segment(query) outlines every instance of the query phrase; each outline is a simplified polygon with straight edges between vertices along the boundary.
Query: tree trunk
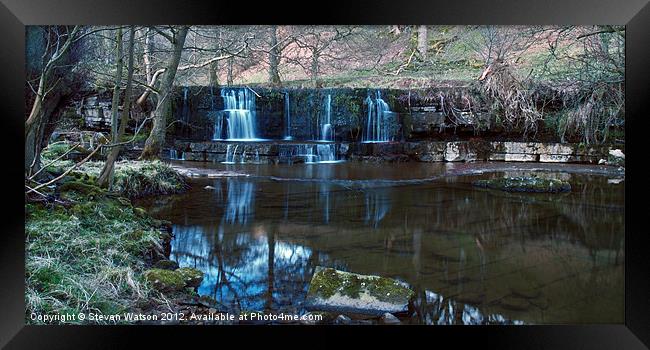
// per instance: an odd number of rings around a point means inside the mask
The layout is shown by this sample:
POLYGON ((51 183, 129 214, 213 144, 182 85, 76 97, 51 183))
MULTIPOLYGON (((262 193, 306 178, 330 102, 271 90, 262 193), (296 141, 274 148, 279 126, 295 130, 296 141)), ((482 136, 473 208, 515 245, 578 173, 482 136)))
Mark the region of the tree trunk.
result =
MULTIPOLYGON (((50 77, 52 77, 57 66, 67 55, 72 44, 76 38, 80 27, 76 25, 69 33, 64 43, 57 43, 57 48, 51 55, 49 59, 42 67, 39 79, 39 84, 30 113, 25 123, 25 172, 28 176, 40 170, 40 153, 45 137, 45 130, 47 125, 50 121, 51 113, 60 112, 60 102, 64 94, 63 90, 68 89, 63 82, 60 87, 54 89, 48 86, 50 77)), ((71 70, 70 65, 58 69, 71 70)))
MULTIPOLYGON (((117 121, 112 127, 116 133, 111 143, 119 143, 121 138, 125 131, 129 118, 130 106, 134 68, 134 52, 135 30, 134 26, 131 26, 129 36, 129 43, 128 54, 129 59, 128 66, 127 81, 124 98, 124 103, 118 128, 117 121)), ((111 150, 104 165, 99 177, 98 182, 101 187, 111 187, 113 182, 114 164, 118 157, 122 147, 120 146, 114 146, 111 150)), ((117 54, 121 57, 122 53, 120 47, 117 54)), ((117 105, 113 105, 114 110, 118 110, 117 105)), ((118 70, 119 75, 121 76, 121 66, 118 70)), ((121 33, 119 34, 119 39, 121 42, 121 33)))
POLYGON ((188 26, 183 26, 178 31, 173 40, 173 54, 169 61, 161 83, 159 96, 154 113, 153 124, 150 134, 145 143, 140 159, 158 159, 160 152, 165 140, 166 124, 166 118, 168 113, 171 109, 171 105, 173 89, 173 84, 178 66, 180 61, 182 51, 188 30, 188 26))
POLYGON ((146 80, 148 82, 150 82, 153 74, 152 53, 154 50, 153 35, 153 31, 148 28, 144 30, 146 30, 145 39, 144 51, 143 58, 145 70, 146 80))
POLYGON ((315 87, 318 88, 320 87, 319 74, 319 61, 320 55, 318 51, 314 50, 312 50, 312 56, 310 74, 315 87))
POLYGON ((277 34, 277 26, 271 26, 269 30, 270 41, 269 62, 269 79, 271 84, 275 86, 280 86, 281 82, 278 70, 280 58, 280 51, 278 47, 277 34))
POLYGON ((215 61, 210 64, 209 69, 209 80, 210 86, 217 88, 219 87, 219 81, 218 72, 219 66, 218 61, 215 61))
POLYGON ((123 65, 123 57, 122 28, 118 27, 116 34, 116 47, 117 51, 116 56, 116 68, 115 83, 113 91, 111 109, 111 128, 112 142, 116 142, 118 138, 118 125, 120 92, 122 75, 123 65))
POLYGON ((422 59, 422 60, 426 60, 427 56, 428 43, 428 39, 427 26, 423 25, 422 25, 418 27, 418 42, 417 47, 419 52, 422 59))
POLYGON ((234 59, 235 58, 231 57, 229 59, 228 57, 227 81, 227 85, 229 86, 233 85, 233 73, 234 59))

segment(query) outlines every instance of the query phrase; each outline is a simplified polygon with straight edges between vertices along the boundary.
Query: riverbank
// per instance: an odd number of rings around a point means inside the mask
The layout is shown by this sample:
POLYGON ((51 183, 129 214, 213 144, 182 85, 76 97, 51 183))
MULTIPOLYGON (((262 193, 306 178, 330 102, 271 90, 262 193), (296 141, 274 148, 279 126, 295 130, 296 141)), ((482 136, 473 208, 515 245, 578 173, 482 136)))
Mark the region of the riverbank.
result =
MULTIPOLYGON (((196 281, 182 280, 178 288, 168 290, 150 276, 155 267, 165 266, 170 253, 172 234, 170 222, 153 218, 143 209, 133 205, 131 199, 144 196, 177 193, 188 188, 182 177, 169 166, 161 162, 122 161, 117 163, 113 188, 110 192, 96 186, 96 178, 101 168, 102 162, 86 162, 54 185, 41 191, 46 197, 27 195, 25 205, 25 234, 26 253, 25 276, 26 324, 109 324, 132 323, 125 315, 133 315, 137 322, 174 323, 174 319, 162 320, 160 315, 166 313, 207 313, 215 304, 207 298, 199 298, 195 291, 196 281)), ((70 160, 53 161, 62 150, 49 149, 44 154, 44 164, 48 164, 45 176, 54 177, 73 164, 70 160)))

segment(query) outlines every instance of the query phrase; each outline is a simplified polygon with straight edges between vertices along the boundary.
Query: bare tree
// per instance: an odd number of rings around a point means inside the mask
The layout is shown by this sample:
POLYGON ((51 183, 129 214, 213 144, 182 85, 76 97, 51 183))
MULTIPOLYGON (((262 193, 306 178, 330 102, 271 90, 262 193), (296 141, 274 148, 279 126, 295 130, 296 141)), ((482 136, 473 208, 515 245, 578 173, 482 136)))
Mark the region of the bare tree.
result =
POLYGON ((428 44, 428 33, 427 26, 425 25, 420 25, 419 27, 418 25, 418 30, 417 47, 420 54, 420 56, 422 60, 426 60, 427 58, 428 44))
MULTIPOLYGON (((157 104, 153 114, 153 125, 150 134, 145 143, 140 159, 155 159, 159 157, 159 154, 164 143, 167 116, 171 109, 171 95, 173 91, 173 84, 187 34, 189 27, 185 26, 177 28, 169 28, 170 33, 159 31, 172 45, 172 54, 164 71, 158 74, 164 74, 159 91, 157 104)), ((155 73, 151 80, 155 83, 156 76, 155 73)), ((153 86, 151 81, 149 85, 153 86)))
POLYGON ((45 135, 45 129, 50 120, 51 114, 57 109, 62 96, 66 90, 61 89, 61 80, 71 80, 71 76, 65 74, 71 72, 79 57, 72 57, 70 53, 74 44, 80 37, 80 26, 64 27, 28 27, 28 35, 33 44, 44 44, 27 55, 28 66, 39 69, 37 76, 34 80, 28 79, 27 83, 34 96, 29 114, 25 122, 25 172, 30 175, 40 169, 40 154, 45 135), (37 88, 33 88, 31 81, 38 81, 37 88), (50 81, 55 77, 56 81, 50 81))
MULTIPOLYGON (((134 68, 134 55, 135 29, 132 25, 129 32, 128 62, 126 87, 124 97, 124 104, 122 110, 119 126, 117 124, 117 118, 115 118, 112 128, 114 130, 112 142, 119 143, 122 136, 124 135, 129 118, 134 68)), ((121 150, 121 145, 116 145, 111 150, 108 156, 98 179, 98 184, 102 187, 111 187, 113 182, 114 165, 121 150)), ((118 29, 118 33, 116 37, 118 41, 118 66, 119 64, 118 73, 120 75, 115 77, 118 84, 121 80, 121 57, 122 53, 121 44, 121 29, 118 29)), ((114 116, 118 108, 118 102, 112 105, 114 116)), ((119 102, 119 93, 117 99, 119 102)), ((115 102, 115 93, 114 100, 115 102)))

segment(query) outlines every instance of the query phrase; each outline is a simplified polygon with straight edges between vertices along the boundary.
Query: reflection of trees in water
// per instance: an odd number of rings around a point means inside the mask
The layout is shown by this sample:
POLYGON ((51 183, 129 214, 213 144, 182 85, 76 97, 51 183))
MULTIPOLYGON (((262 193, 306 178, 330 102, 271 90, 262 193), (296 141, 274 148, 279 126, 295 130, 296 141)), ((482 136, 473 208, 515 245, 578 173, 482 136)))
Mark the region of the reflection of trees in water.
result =
POLYGON ((506 296, 511 285, 534 285, 541 288, 551 283, 571 284, 563 288, 578 295, 589 296, 589 289, 605 290, 608 294, 620 287, 611 273, 623 260, 623 204, 621 192, 607 187, 606 179, 592 178, 572 178, 573 191, 568 194, 521 194, 471 188, 465 181, 449 180, 445 183, 413 186, 348 188, 331 182, 299 182, 269 183, 235 179, 217 181, 203 212, 186 214, 198 217, 217 211, 218 222, 209 226, 175 226, 174 253, 183 258, 185 266, 196 266, 208 275, 200 290, 233 307, 274 310, 297 307, 304 295, 314 266, 322 264, 356 272, 383 274, 404 279, 420 291, 429 290, 450 297, 430 306, 424 294, 420 295, 422 319, 432 323, 477 323, 508 322, 494 306, 475 308, 451 302, 469 290, 486 294, 485 303, 506 296), (604 275, 600 269, 610 268, 604 275))
POLYGON ((487 314, 479 308, 467 304, 459 303, 450 298, 446 298, 442 295, 425 289, 417 294, 414 301, 414 305, 417 322, 432 325, 474 325, 497 324, 501 325, 514 324, 523 324, 522 321, 508 319, 502 315, 498 314, 487 314))
POLYGON ((178 261, 181 266, 193 266, 203 271, 206 275, 199 289, 200 295, 210 295, 229 309, 248 310, 274 310, 290 308, 297 308, 295 296, 303 294, 310 277, 313 260, 311 249, 295 244, 285 243, 276 239, 276 234, 262 231, 220 235, 211 231, 209 227, 174 226, 175 237, 172 250, 172 258, 178 261))

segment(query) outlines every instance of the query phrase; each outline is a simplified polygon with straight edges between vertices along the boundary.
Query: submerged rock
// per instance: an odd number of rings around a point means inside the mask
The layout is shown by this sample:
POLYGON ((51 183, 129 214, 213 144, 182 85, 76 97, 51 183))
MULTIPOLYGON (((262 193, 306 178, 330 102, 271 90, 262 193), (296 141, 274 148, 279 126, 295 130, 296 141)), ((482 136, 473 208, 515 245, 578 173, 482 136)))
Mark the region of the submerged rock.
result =
POLYGON ((571 186, 569 182, 557 179, 549 179, 534 177, 506 177, 502 178, 485 180, 480 180, 473 182, 473 186, 495 189, 512 192, 545 192, 550 193, 567 192, 571 191, 571 186))
POLYGON ((410 301, 415 294, 405 283, 389 278, 345 272, 318 266, 316 269, 311 281, 306 299, 305 306, 306 310, 313 310, 377 316, 381 316, 387 313, 403 313, 408 312, 410 301))

